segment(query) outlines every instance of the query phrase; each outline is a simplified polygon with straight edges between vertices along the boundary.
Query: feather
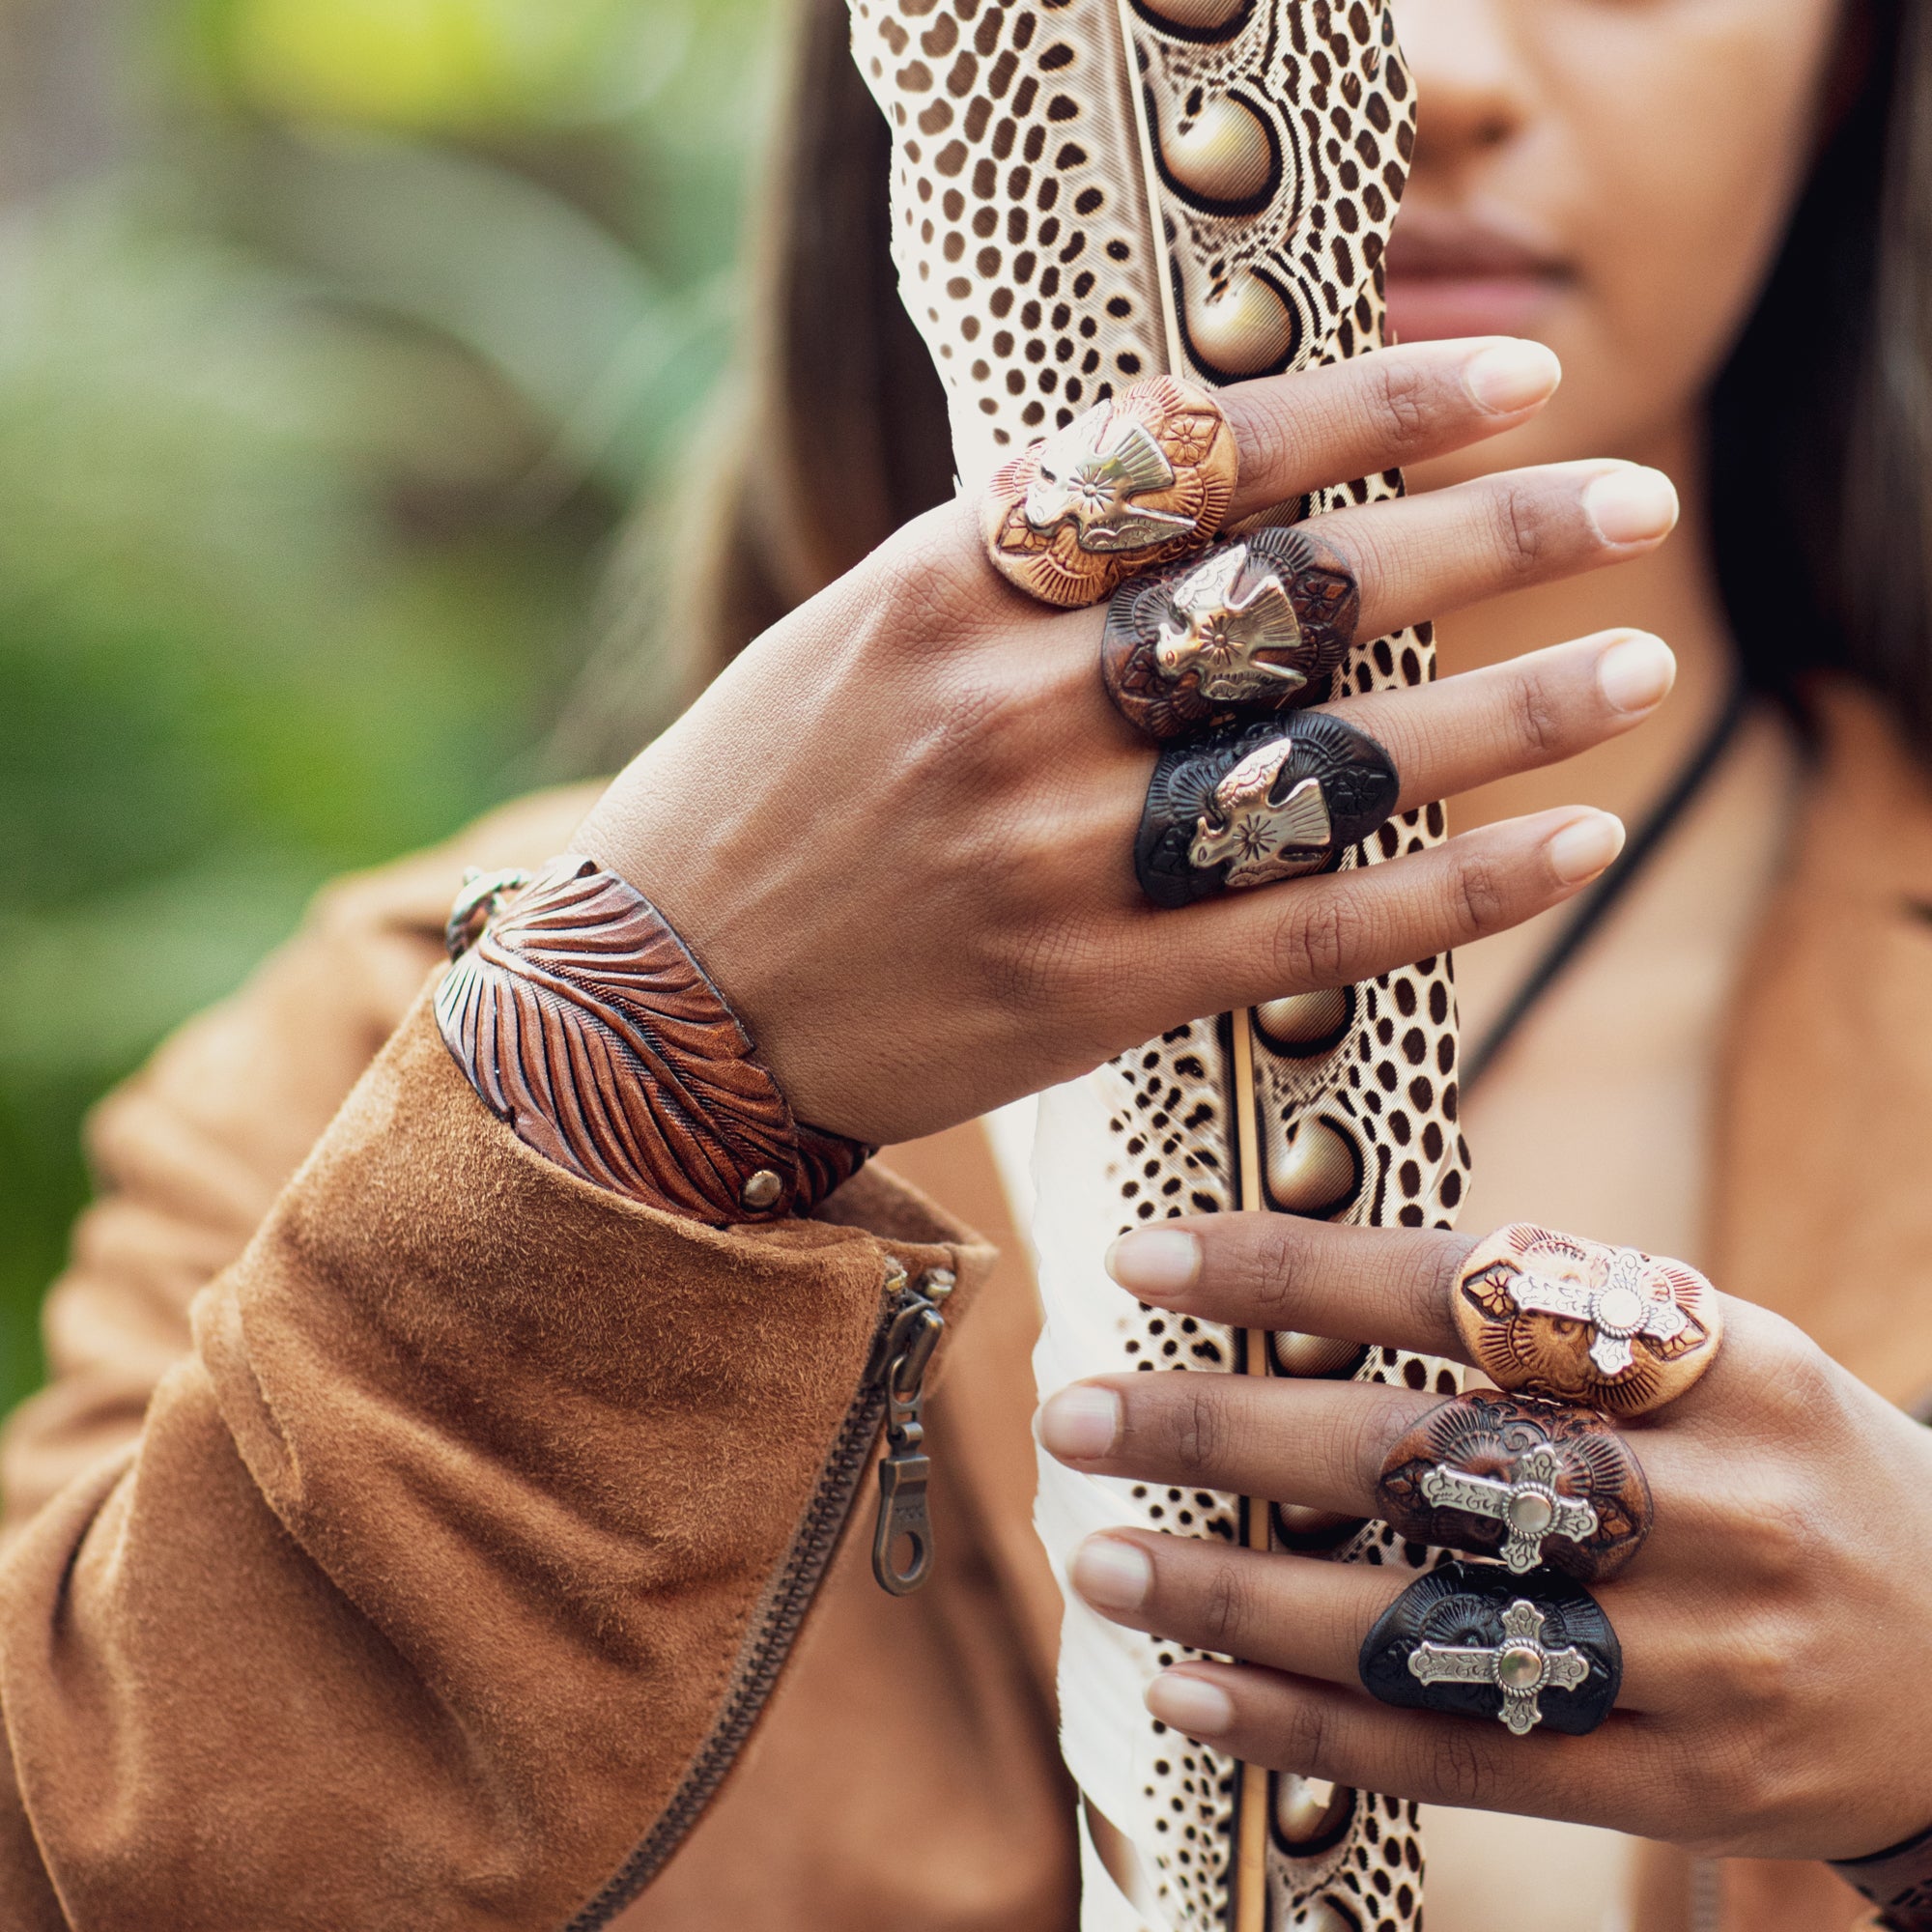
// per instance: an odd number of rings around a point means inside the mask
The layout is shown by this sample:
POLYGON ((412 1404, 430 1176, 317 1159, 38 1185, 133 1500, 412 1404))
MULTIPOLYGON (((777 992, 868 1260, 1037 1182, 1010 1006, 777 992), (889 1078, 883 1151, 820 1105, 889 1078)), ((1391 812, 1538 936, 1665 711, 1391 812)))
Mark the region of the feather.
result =
MULTIPOLYGON (((1351 355, 1380 340, 1379 262, 1410 159, 1414 101, 1383 0, 851 0, 854 54, 893 128, 892 238, 903 297, 946 384, 959 476, 971 490, 1026 444, 1068 425, 1126 381, 1164 370, 1210 384, 1351 355)), ((1103 1254, 1118 1234, 1172 1214, 1266 1208, 1362 1223, 1447 1224, 1465 1185, 1467 1153, 1455 1127, 1455 1009, 1449 961, 1440 958, 1355 988, 1307 994, 1188 1026, 1039 1098, 1032 1170, 1035 1240, 1047 1317, 1035 1362, 1043 1392, 1093 1374, 1131 1369, 1345 1374, 1454 1389, 1442 1365, 1293 1337, 1253 1337, 1138 1307, 1106 1278, 1103 1254)), ((1096 1618, 1068 1595, 1060 1665, 1064 1751, 1082 1795, 1083 1932, 1286 1932, 1291 1925, 1413 1932, 1420 1922, 1420 1853, 1413 1806, 1251 1772, 1156 1727, 1141 1702, 1148 1681, 1179 1652, 1096 1618), (1386 1897, 1369 1883, 1372 1845, 1378 1874, 1400 1873, 1386 1897)), ((1036 1522, 1064 1587, 1066 1556, 1087 1532, 1122 1523, 1266 1545, 1275 1516, 1231 1495, 1156 1491, 1077 1475, 1043 1458, 1036 1522)), ((1409 634, 1354 650, 1336 674, 1338 692, 1423 681, 1430 671, 1427 635, 1409 634)), ((1428 1560, 1372 1523, 1329 1533, 1331 1554, 1404 1564, 1428 1560)), ((1397 822, 1344 863, 1374 864, 1440 838, 1440 810, 1397 822)), ((1400 485, 1384 477, 1317 496, 1307 512, 1391 496, 1400 485)))

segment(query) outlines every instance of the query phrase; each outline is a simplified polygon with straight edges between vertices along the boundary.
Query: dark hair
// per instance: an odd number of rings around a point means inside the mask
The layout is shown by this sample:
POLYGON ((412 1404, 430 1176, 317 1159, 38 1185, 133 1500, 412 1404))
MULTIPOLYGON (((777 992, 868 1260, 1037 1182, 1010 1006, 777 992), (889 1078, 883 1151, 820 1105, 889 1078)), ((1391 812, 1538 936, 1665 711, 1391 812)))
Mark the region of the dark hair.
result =
MULTIPOLYGON (((1858 0, 1849 82, 1772 276, 1713 394, 1712 467, 1717 574, 1750 678, 1799 707, 1806 675, 1831 668, 1855 673, 1884 695, 1916 745, 1932 756, 1932 17, 1909 0, 1858 0)), ((751 382, 730 465, 695 541, 685 544, 672 627, 682 643, 681 702, 750 639, 859 560, 896 526, 950 494, 951 457, 943 391, 899 300, 887 242, 888 131, 849 57, 846 0, 797 0, 786 115, 775 141, 756 268, 756 325, 751 382)))
POLYGON ((1920 754, 1932 756, 1932 19, 1908 0, 1873 0, 1853 20, 1863 39, 1856 98, 1837 104, 1834 128, 1796 211, 1780 256, 1715 391, 1710 418, 1714 536, 1719 581, 1748 676, 1760 687, 1800 705, 1805 678, 1821 670, 1850 671, 1881 694, 1920 754))

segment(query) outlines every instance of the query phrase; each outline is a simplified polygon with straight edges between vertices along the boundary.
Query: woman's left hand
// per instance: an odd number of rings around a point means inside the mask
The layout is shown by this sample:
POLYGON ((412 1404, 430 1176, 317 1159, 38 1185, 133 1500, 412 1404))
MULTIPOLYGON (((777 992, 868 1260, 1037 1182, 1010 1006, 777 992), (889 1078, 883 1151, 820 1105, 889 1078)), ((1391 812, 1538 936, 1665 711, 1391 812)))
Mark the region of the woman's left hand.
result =
MULTIPOLYGON (((1365 1635, 1414 1574, 1126 1530, 1090 1537, 1071 1562, 1073 1587, 1104 1617, 1241 1663, 1184 1662, 1150 1689, 1149 1709, 1178 1730, 1253 1764, 1431 1803, 1578 1821, 1682 1844, 1702 1855, 1844 1860, 1885 1849, 1932 1825, 1932 1439, 1776 1315, 1725 1297, 1723 1345, 1703 1379, 1651 1419, 1620 1426, 1646 1471, 1656 1506, 1653 1534, 1617 1580, 1591 1586, 1621 1640, 1625 1671, 1617 1711, 1584 1739, 1383 1706, 1361 1690, 1356 1663, 1365 1635)), ((1153 1372, 1081 1383, 1046 1402, 1037 1426, 1047 1450, 1082 1471, 1188 1489, 1224 1491, 1361 1519, 1377 1516, 1376 1486, 1388 1453, 1441 1396, 1364 1383, 1153 1372)), ((1335 1228, 1275 1215, 1236 1215, 1171 1224, 1123 1237, 1108 1262, 1115 1279, 1150 1305, 1239 1327, 1316 1334, 1467 1360, 1450 1315, 1460 1265, 1475 1242, 1450 1234, 1335 1228)))

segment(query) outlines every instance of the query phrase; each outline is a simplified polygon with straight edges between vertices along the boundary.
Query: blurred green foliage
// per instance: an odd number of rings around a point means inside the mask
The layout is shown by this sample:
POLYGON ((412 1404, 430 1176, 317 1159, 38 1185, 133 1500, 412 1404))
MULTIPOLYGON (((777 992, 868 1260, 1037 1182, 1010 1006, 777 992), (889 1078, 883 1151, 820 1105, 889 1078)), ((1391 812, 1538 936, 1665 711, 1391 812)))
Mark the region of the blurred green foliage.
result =
POLYGON ((33 1318, 86 1187, 77 1140, 83 1110, 181 1018, 236 983, 328 875, 428 841, 542 775, 544 740, 589 646, 602 562, 717 382, 728 355, 742 174, 762 123, 769 0, 0 0, 12 151, 60 159, 0 187, 0 1406, 29 1389, 41 1372, 33 1318))

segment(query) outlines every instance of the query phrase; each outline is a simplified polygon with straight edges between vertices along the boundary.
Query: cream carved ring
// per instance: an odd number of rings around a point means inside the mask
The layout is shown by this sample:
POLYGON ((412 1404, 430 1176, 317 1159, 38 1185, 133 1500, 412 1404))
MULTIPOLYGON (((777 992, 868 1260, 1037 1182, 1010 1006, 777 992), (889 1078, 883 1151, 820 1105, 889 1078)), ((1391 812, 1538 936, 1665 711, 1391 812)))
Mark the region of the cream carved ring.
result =
POLYGON ((1504 1391, 1602 1409, 1626 1417, 1649 1414, 1683 1396, 1709 1369, 1722 1343, 1722 1320, 1717 1292, 1704 1276, 1681 1263, 1560 1234, 1530 1224, 1516 1224, 1486 1238, 1464 1260, 1452 1298, 1453 1319, 1472 1362, 1504 1391))
POLYGON ((1038 601, 1061 609, 1082 608, 1106 601, 1128 580, 1176 561, 1205 547, 1218 532, 1234 501, 1240 465, 1234 431, 1208 390, 1166 375, 1136 382, 1020 454, 992 476, 981 502, 981 532, 990 563, 1014 586, 1038 601))

